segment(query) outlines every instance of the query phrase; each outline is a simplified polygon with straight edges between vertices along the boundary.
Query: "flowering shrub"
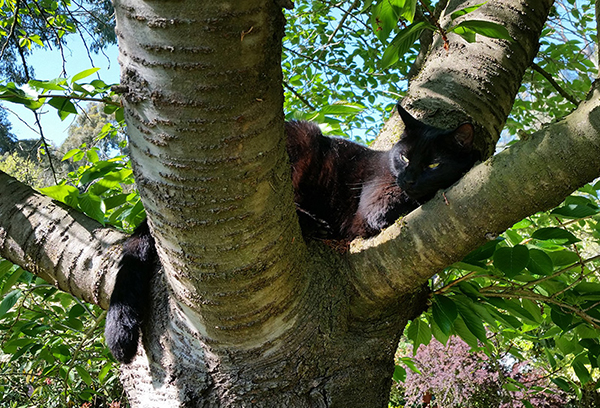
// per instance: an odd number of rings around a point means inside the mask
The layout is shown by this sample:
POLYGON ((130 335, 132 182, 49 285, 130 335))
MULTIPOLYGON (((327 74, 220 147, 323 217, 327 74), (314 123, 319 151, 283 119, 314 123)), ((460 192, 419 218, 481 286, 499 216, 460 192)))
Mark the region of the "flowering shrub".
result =
POLYGON ((490 358, 484 353, 469 352, 470 347, 461 339, 453 335, 445 346, 433 339, 428 346, 421 346, 413 359, 420 373, 408 370, 404 386, 406 407, 469 408, 518 408, 522 407, 545 408, 560 408, 565 406, 567 400, 565 395, 553 385, 535 369, 524 363, 514 364, 510 367, 490 358))

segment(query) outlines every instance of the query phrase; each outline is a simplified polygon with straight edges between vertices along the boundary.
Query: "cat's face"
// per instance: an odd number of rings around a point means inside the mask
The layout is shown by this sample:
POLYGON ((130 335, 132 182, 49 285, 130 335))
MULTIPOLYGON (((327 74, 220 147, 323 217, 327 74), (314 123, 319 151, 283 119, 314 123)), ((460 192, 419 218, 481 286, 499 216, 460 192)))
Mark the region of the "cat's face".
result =
POLYGON ((430 199, 438 190, 448 188, 462 177, 474 164, 478 159, 479 155, 473 148, 473 126, 469 124, 464 124, 453 130, 448 131, 429 126, 415 119, 398 105, 398 109, 405 124, 405 132, 402 138, 392 149, 391 153, 392 169, 396 177, 396 183, 410 198, 422 202, 430 199))

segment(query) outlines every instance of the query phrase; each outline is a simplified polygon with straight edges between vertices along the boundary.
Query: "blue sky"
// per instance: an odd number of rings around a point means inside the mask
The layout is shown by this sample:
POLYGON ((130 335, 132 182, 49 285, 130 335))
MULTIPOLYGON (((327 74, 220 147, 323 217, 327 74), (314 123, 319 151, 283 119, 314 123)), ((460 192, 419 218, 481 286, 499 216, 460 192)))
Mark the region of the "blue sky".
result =
MULTIPOLYGON (((97 67, 101 68, 98 73, 101 79, 107 83, 117 83, 119 79, 118 50, 116 45, 112 46, 103 52, 107 55, 97 54, 91 54, 93 65, 79 36, 69 36, 67 45, 63 46, 67 76, 71 77, 79 72, 92 67, 97 67)), ((35 71, 35 79, 42 80, 47 80, 59 77, 62 71, 63 61, 59 50, 55 47, 53 50, 39 49, 35 50, 28 61, 35 71)), ((71 115, 62 122, 53 107, 44 107, 40 110, 41 122, 46 139, 58 146, 67 136, 67 129, 77 116, 71 115)), ((38 134, 25 125, 23 120, 36 130, 34 114, 28 109, 16 104, 5 103, 4 106, 15 114, 8 112, 8 118, 12 124, 12 132, 20 139, 40 138, 38 134)))

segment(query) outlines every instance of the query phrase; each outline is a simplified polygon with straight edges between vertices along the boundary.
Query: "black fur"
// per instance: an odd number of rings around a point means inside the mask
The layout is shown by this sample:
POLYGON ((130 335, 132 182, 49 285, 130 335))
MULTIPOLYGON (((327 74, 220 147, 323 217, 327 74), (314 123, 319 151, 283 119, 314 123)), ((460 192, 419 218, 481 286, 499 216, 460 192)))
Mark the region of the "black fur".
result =
MULTIPOLYGON (((297 211, 304 236, 348 240, 358 237, 371 237, 435 195, 436 191, 453 185, 480 157, 472 147, 473 127, 469 124, 463 124, 454 130, 448 131, 429 126, 415 119, 398 104, 397 108, 405 125, 405 131, 399 142, 388 151, 376 151, 348 140, 323 136, 317 125, 307 122, 286 122, 287 150, 290 158, 297 211)), ((126 242, 107 317, 105 334, 108 345, 116 360, 128 364, 136 354, 140 330, 149 302, 149 283, 152 274, 159 265, 153 239, 145 220, 126 242)))
POLYGON ((356 237, 371 237, 397 220, 401 215, 406 214, 433 197, 438 190, 451 186, 478 160, 479 154, 473 147, 473 126, 466 123, 453 130, 444 130, 429 126, 415 119, 398 104, 397 108, 405 125, 405 131, 400 140, 388 151, 376 151, 344 139, 324 137, 316 124, 304 122, 286 122, 287 147, 291 162, 296 205, 304 235, 321 238, 350 240, 356 237))
POLYGON ((149 286, 152 273, 157 269, 158 263, 154 240, 150 233, 147 221, 144 221, 126 241, 123 248, 123 253, 110 302, 110 306, 106 317, 105 336, 107 344, 113 355, 119 362, 127 364, 131 362, 137 351, 140 329, 146 313, 146 308, 149 304, 149 286))

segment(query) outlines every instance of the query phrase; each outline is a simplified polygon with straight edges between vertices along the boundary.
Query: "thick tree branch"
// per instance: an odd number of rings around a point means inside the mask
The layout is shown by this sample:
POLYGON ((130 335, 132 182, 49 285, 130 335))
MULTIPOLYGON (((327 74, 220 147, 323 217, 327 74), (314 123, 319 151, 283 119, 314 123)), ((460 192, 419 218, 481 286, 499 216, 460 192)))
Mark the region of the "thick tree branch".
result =
POLYGON ((364 299, 374 302, 392 298, 422 284, 431 276, 450 264, 461 259, 472 250, 528 215, 554 207, 576 189, 600 176, 600 91, 596 88, 588 100, 580 104, 579 108, 564 119, 537 132, 528 140, 514 145, 473 169, 456 185, 446 192, 447 204, 441 194, 371 240, 353 243, 349 260, 352 266, 354 284, 364 299))
POLYGON ((124 239, 125 235, 113 229, 103 228, 97 222, 42 195, 4 173, 0 172, 0 220, 0 256, 37 275, 58 288, 88 302, 107 308, 109 298, 114 282, 116 268, 121 252, 120 242, 124 239))

